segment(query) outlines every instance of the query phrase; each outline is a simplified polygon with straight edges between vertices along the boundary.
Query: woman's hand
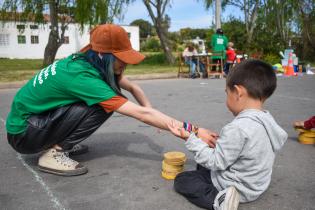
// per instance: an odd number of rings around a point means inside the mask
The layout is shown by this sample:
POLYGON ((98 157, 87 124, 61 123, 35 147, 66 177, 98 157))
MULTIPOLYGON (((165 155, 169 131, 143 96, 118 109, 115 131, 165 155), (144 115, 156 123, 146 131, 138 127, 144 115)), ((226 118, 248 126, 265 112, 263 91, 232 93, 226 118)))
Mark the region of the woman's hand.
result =
POLYGON ((172 134, 176 136, 185 140, 187 140, 187 139, 190 135, 191 134, 182 127, 179 127, 174 121, 170 121, 172 122, 168 124, 168 127, 172 134))

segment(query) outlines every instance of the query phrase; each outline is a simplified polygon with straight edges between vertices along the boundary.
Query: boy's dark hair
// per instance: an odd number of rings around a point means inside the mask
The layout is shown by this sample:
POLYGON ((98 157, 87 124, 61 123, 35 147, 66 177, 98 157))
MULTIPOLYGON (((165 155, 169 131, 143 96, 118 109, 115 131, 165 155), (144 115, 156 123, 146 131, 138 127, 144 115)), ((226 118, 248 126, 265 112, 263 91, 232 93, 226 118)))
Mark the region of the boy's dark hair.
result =
POLYGON ((277 79, 274 71, 271 65, 262 61, 258 60, 250 59, 251 60, 246 60, 235 66, 229 73, 226 80, 226 84, 229 89, 233 90, 235 85, 241 85, 246 88, 248 93, 251 98, 257 99, 264 100, 271 96, 276 88, 277 84, 277 79))

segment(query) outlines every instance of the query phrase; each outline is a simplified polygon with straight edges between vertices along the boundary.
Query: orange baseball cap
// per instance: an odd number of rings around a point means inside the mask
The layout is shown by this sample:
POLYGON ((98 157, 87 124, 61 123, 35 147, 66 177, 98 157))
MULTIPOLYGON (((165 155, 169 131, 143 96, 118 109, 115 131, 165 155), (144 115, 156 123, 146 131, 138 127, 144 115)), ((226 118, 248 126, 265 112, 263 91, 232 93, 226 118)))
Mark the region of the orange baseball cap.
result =
POLYGON ((111 24, 103 24, 97 26, 90 31, 90 43, 79 51, 81 52, 85 52, 90 49, 100 53, 112 53, 116 57, 125 63, 130 64, 137 64, 141 62, 145 57, 145 56, 132 48, 127 32, 121 27, 117 25, 111 24))

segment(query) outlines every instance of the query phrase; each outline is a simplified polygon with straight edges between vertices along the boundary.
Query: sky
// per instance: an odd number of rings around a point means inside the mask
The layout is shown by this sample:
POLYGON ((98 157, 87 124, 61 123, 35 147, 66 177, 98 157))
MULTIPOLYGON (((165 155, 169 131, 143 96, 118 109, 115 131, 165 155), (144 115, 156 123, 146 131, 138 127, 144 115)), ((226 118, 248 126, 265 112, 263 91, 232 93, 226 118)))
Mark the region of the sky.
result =
MULTIPOLYGON (((171 7, 167 7, 166 14, 170 15, 171 21, 171 26, 169 31, 178 31, 182 28, 188 28, 186 27, 195 28, 209 28, 214 22, 214 6, 207 11, 204 6, 203 0, 171 0, 171 7)), ((128 6, 124 11, 124 18, 121 20, 115 20, 114 23, 122 25, 129 25, 133 21, 137 19, 143 19, 148 21, 152 23, 151 19, 148 13, 146 8, 141 0, 136 0, 128 6)), ((231 15, 238 18, 241 18, 242 14, 240 10, 232 6, 226 8, 222 15, 222 20, 227 19, 231 15)))

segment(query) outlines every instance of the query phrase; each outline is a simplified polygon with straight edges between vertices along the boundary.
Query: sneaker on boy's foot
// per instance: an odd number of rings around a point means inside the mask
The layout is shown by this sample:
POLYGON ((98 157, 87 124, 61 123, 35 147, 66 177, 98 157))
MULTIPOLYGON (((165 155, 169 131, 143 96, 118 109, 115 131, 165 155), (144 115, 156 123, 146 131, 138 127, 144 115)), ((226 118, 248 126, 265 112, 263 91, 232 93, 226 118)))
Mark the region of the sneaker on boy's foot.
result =
POLYGON ((79 155, 84 154, 88 152, 88 146, 83 144, 77 144, 73 146, 72 149, 71 149, 67 151, 69 154, 69 156, 75 155, 79 155))
POLYGON ((239 194, 233 185, 219 192, 215 199, 214 204, 213 203, 214 210, 237 210, 239 203, 239 194))
POLYGON ((67 153, 62 151, 59 151, 53 148, 51 148, 43 153, 41 157, 39 159, 38 166, 39 170, 45 172, 63 176, 72 176, 84 174, 88 172, 87 168, 76 161, 73 160, 69 158, 67 153))

